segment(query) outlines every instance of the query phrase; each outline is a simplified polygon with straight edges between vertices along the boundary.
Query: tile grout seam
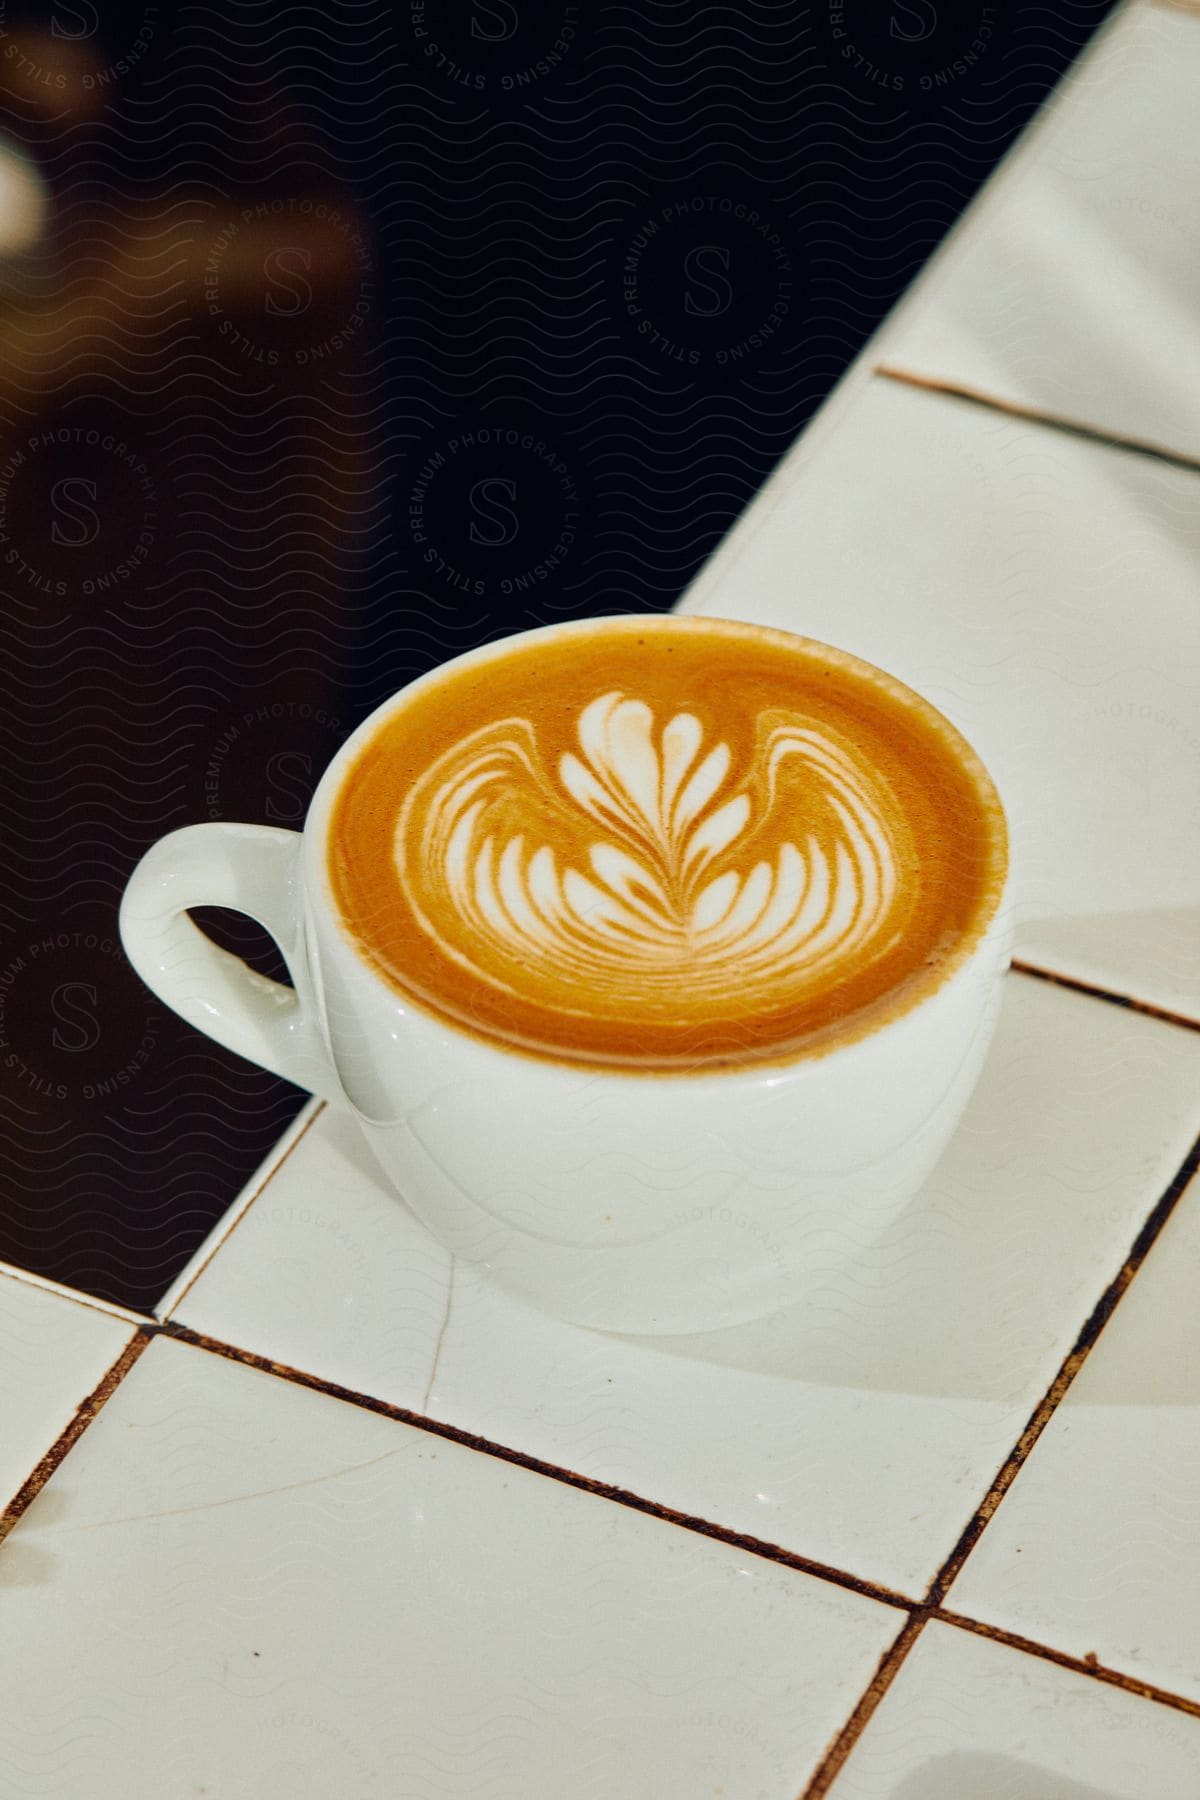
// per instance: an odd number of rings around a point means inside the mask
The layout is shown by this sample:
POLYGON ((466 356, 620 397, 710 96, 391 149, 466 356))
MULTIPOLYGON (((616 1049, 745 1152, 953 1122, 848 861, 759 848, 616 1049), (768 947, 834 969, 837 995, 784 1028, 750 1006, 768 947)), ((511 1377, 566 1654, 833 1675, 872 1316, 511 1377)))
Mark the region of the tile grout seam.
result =
MULTIPOLYGON (((680 1511, 441 1421, 331 1382, 178 1325, 156 1327, 156 1333, 444 1439, 576 1489, 751 1554, 903 1612, 921 1629, 930 1619, 993 1638, 1144 1697, 1200 1715, 1200 1704, 1123 1672, 1014 1634, 943 1607, 942 1597, 970 1551, 960 1554, 963 1540, 990 1502, 990 1519, 1019 1468, 1010 1455, 922 1600, 794 1551, 680 1511)), ((1028 1435, 1034 1420, 1039 1420, 1039 1434, 1137 1272, 1200 1163, 1200 1137, 1138 1233, 1133 1249, 1097 1304, 1018 1443, 1026 1457, 1036 1441, 1028 1435), (1068 1381, 1062 1379, 1069 1363, 1073 1363, 1068 1381)), ((899 1636, 882 1661, 899 1665, 899 1636)), ((981 1533, 986 1519, 978 1525, 970 1549, 981 1533)))
POLYGON ((1196 1019, 1146 1001, 1136 999, 1079 978, 1063 974, 1016 957, 1009 964, 1012 972, 1059 987, 1082 996, 1096 999, 1118 1008, 1148 1017, 1176 1028, 1192 1032, 1200 1032, 1200 1019, 1196 1019))
MULTIPOLYGON (((608 1483, 597 1481, 443 1422, 201 1334, 173 1321, 147 1323, 137 1331, 138 1355, 153 1336, 163 1334, 366 1410, 370 1410, 614 1502, 799 1571, 909 1613, 935 1612, 1087 1355, 1153 1245, 1200 1162, 1199 1138, 1140 1230, 1128 1257, 1096 1304, 1053 1382, 934 1580, 924 1601, 918 1603, 894 1590, 764 1541, 666 1507, 608 1483)), ((257 1199, 286 1159, 286 1155, 254 1195, 257 1199)), ((320 1112, 318 1108, 294 1142, 299 1143, 320 1112)), ((0 1514, 0 1537, 12 1507, 0 1514)), ((1120 999, 1097 989, 1095 998, 1120 999)), ((58 1443, 72 1435, 74 1421, 58 1443)))
POLYGON ((1200 1720, 1200 1701, 1196 1700, 1102 1663, 1093 1653, 1080 1656, 947 1608, 939 1607, 930 1610, 929 1619, 1035 1657, 1138 1697, 1200 1720))
MULTIPOLYGON (((1103 1664, 1094 1657, 1081 1657, 947 1608, 932 1598, 953 1554, 921 1603, 860 1577, 692 1515, 685 1514, 438 1421, 318 1378, 179 1326, 152 1322, 140 1327, 0 1514, 0 1546, 155 1338, 166 1337, 453 1442, 668 1523, 896 1609, 907 1616, 896 1638, 881 1657, 876 1673, 815 1771, 801 1800, 822 1800, 926 1624, 933 1620, 987 1639, 1199 1719, 1200 1702, 1103 1664)), ((1139 1234, 1140 1258, 1131 1255, 1105 1296, 1121 1283, 1105 1318, 1110 1315, 1169 1217, 1169 1206, 1153 1235, 1139 1234)), ((1171 1187, 1187 1185, 1186 1164, 1171 1187)), ((1200 1161, 1200 1139, 1187 1162, 1200 1161)))
MULTIPOLYGON (((403 1423, 650 1516, 905 1612, 906 1620, 856 1708, 831 1745, 805 1791, 804 1800, 821 1800, 930 1618, 1000 1642, 1157 1703, 1200 1717, 1200 1704, 1139 1679, 941 1607, 942 1600, 1165 1225, 1200 1162, 1199 1138, 1139 1232, 1131 1252, 1097 1303, 1059 1371, 922 1602, 844 1571, 533 1457, 479 1436, 199 1334, 171 1321, 146 1320, 14 1496, 0 1512, 0 1545, 155 1337, 163 1335, 403 1423)), ((1014 972, 1054 982, 1111 1004, 1147 1011, 1194 1030, 1195 1024, 1106 990, 1016 962, 1014 972)), ((178 1304, 322 1113, 318 1107, 178 1298, 178 1304)))
POLYGON ((1115 451, 1138 455, 1195 474, 1200 473, 1200 456, 1175 451, 1151 441, 1109 430, 1000 396, 964 383, 918 373, 886 361, 873 364, 871 372, 874 376, 917 390, 934 394, 1007 417, 1023 421, 1115 451))
POLYGON ((175 1321, 152 1327, 153 1335, 162 1336, 406 1426, 634 1511, 676 1526, 695 1535, 730 1546, 905 1612, 920 1604, 899 1591, 753 1536, 652 1500, 629 1490, 550 1462, 447 1422, 356 1390, 211 1337, 175 1321))
POLYGON ((822 1800, 927 1623, 933 1619, 982 1635, 1145 1698, 1200 1717, 1200 1705, 1105 1666, 1082 1659, 943 1608, 942 1602, 1118 1305, 1158 1239, 1200 1164, 1200 1140, 1198 1136, 1174 1176, 1144 1221, 1126 1258, 1095 1304, 1071 1348, 1004 1463, 929 1586, 924 1600, 911 1609, 907 1635, 903 1630, 882 1659, 872 1682, 835 1738, 800 1800, 822 1800))
POLYGON ((917 1639, 923 1630, 930 1609, 915 1605, 891 1644, 883 1653, 873 1675, 844 1724, 836 1731, 802 1793, 799 1800, 824 1800, 917 1639))
POLYGON ((71 1419, 36 1464, 17 1491, 0 1510, 0 1549, 23 1515, 110 1399, 160 1330, 152 1321, 138 1327, 119 1355, 109 1366, 88 1395, 78 1404, 71 1419))
POLYGON ((1200 1136, 1196 1137, 1170 1181, 1143 1222, 1125 1259, 1094 1305, 1041 1400, 1036 1405, 1018 1439, 931 1584, 924 1602, 938 1608, 1046 1427, 1159 1238, 1200 1165, 1200 1136))
POLYGON ((881 1658, 874 1675, 848 1719, 835 1736, 799 1800, 824 1800, 926 1625, 934 1622, 1001 1644, 1010 1649, 1190 1717, 1200 1719, 1200 1702, 1101 1663, 1095 1656, 1077 1656, 1040 1641, 939 1606, 924 1603, 913 1608, 906 1623, 881 1658))

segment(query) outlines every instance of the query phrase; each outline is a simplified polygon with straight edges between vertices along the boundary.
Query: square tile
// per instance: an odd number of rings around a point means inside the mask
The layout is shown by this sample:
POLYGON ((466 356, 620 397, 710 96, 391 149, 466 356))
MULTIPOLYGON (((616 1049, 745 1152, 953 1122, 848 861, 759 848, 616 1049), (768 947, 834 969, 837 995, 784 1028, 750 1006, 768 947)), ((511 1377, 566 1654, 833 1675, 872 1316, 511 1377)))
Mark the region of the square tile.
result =
POLYGON ((1083 1657, 1093 1653, 1103 1664, 1200 1702, 1200 1185, 1193 1181, 951 1590, 946 1605, 1083 1657))
POLYGON ((437 1288, 437 1250, 369 1168, 351 1121, 327 1111, 288 1161, 286 1195, 259 1236, 246 1236, 258 1206, 275 1207, 274 1182, 181 1304, 180 1322, 277 1357, 283 1343, 298 1366, 422 1411, 527 1453, 916 1596, 925 1591, 1200 1127, 1200 1037, 1026 977, 1011 978, 996 1044, 963 1125, 924 1193, 853 1271, 840 1266, 810 1303, 757 1325, 690 1339, 631 1339, 574 1329, 519 1305, 463 1264, 437 1288), (305 1208, 341 1221, 361 1252, 327 1283, 315 1276, 290 1315, 277 1269, 314 1255, 305 1208), (346 1339, 346 1317, 358 1320, 358 1337, 346 1339))
POLYGON ((1023 921, 1017 952, 1200 1019, 1200 475, 878 378, 865 384, 831 422, 803 439, 684 598, 683 610, 754 619, 840 645, 894 672, 941 708, 975 744, 997 779, 1013 826, 1014 881, 1023 921))
POLYGON ((8 1504, 134 1335, 135 1323, 98 1307, 77 1303, 41 1285, 0 1272, 0 1510, 8 1504))
POLYGON ((1200 458, 1200 323, 1194 301, 1200 270, 1200 38, 1194 16, 1137 3, 1123 9, 1073 70, 872 347, 874 360, 1200 458))
POLYGON ((208 1793, 226 1800, 386 1795, 397 1800, 520 1800, 563 1794, 598 1800, 794 1800, 899 1627, 892 1609, 275 1377, 161 1338, 153 1343, 20 1522, 0 1559, 0 1685, 5 1693, 4 1776, 8 1793, 132 1800, 208 1793))
POLYGON ((829 1800, 1196 1800, 1200 1792, 1200 1720, 986 1639, 934 1622, 923 1631, 831 1788, 829 1800))

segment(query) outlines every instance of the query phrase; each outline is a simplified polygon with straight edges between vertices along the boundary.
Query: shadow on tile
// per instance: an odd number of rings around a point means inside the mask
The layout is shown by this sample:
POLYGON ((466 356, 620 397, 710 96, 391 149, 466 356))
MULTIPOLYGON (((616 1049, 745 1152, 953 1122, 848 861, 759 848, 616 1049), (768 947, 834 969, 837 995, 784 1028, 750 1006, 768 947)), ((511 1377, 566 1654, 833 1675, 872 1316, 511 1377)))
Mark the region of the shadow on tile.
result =
POLYGON ((916 1770, 889 1795, 889 1800, 975 1800, 1122 1800, 1116 1792, 1080 1784, 1048 1769, 1004 1756, 965 1752, 940 1757, 916 1770))
MULTIPOLYGON (((743 1376, 767 1378, 753 1405, 788 1404, 774 1389, 818 1388, 996 1405, 1026 1417, 1190 1148, 1200 1119, 1200 1037, 1039 980, 1014 975, 979 1088, 945 1155, 921 1193, 872 1245, 849 1241, 836 1212, 814 1220, 806 1251, 815 1278, 804 1299, 757 1323, 682 1337, 613 1337, 556 1322, 529 1309, 463 1263, 451 1283, 449 1259, 382 1176, 349 1114, 324 1113, 181 1308, 182 1321, 234 1342, 261 1342, 259 1293, 268 1274, 285 1300, 271 1324, 271 1351, 301 1368, 329 1371, 330 1345, 338 1345, 338 1381, 506 1437, 525 1408, 575 1409, 592 1390, 606 1408, 629 1390, 703 1400, 715 1371, 728 1371, 727 1395, 748 1402, 756 1387, 743 1376), (332 1269, 328 1252, 301 1228, 309 1211, 344 1222, 355 1252, 332 1269)), ((1199 1375, 1171 1383, 1171 1399, 1200 1398, 1199 1375)), ((550 1426, 541 1451, 582 1456, 550 1426)))
MULTIPOLYGON (((976 1099, 925 1189, 875 1243, 845 1264, 831 1235, 829 1276, 799 1304, 754 1324, 688 1337, 641 1337, 634 1340, 653 1356, 837 1388, 1009 1404, 1026 1389, 1029 1368, 1064 1357, 1100 1293, 1118 1271, 1141 1225, 1178 1169, 1196 1130, 1200 1042, 1192 1034, 1126 1013, 1099 1001, 1065 996, 1049 982, 1015 981, 976 1099)), ((1180 1377, 1149 1369, 1140 1401, 1200 1401, 1200 1374, 1180 1377)))
MULTIPOLYGON (((687 1336, 607 1334, 558 1324, 579 1343, 576 1352, 561 1348, 570 1362, 592 1367, 591 1344, 604 1364, 606 1344, 645 1352, 645 1367, 690 1364, 784 1382, 853 1391, 1010 1406, 1025 1394, 1031 1366, 1054 1367, 1070 1350, 1095 1301, 1122 1265, 1139 1229, 1179 1164, 1173 1150, 1150 1182, 1134 1167, 1118 1192, 1093 1179, 1085 1155, 1073 1147, 1060 1189, 1029 1181, 1018 1166, 1003 1190, 963 1177, 960 1142, 920 1196, 878 1241, 850 1264, 835 1262, 827 1281, 797 1305, 750 1324, 687 1336)), ((1136 1390, 1122 1392, 1116 1405, 1188 1405, 1200 1402, 1200 1370, 1160 1358, 1139 1363, 1136 1390)), ((504 1334, 503 1315, 485 1301, 482 1311, 492 1333, 504 1334)), ((1132 1137, 1123 1154, 1135 1164, 1146 1160, 1132 1137)), ((1097 1125, 1095 1155, 1113 1155, 1097 1125)), ((496 1308, 525 1307, 497 1294, 496 1308)))
MULTIPOLYGON (((779 1379, 847 1389, 981 1401, 1007 1400, 1020 1380, 1030 1340, 1040 1341, 1061 1310, 1062 1277, 1052 1252, 1016 1204, 1002 1209, 986 1191, 967 1191, 936 1177, 886 1234, 853 1265, 840 1267, 802 1303, 751 1324, 696 1335, 624 1337, 657 1358, 672 1358, 779 1379)), ((1064 1353, 1086 1313, 1086 1307, 1068 1329, 1064 1353)))

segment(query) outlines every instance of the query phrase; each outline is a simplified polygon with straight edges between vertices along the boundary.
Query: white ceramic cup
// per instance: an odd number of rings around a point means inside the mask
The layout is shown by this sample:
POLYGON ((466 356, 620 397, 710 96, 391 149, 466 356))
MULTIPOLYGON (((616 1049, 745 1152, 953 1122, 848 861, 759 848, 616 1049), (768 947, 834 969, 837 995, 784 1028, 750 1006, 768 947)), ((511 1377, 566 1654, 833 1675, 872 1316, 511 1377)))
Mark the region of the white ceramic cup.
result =
MULTIPOLYGON (((420 678, 375 712, 339 751, 318 787, 303 832, 219 821, 178 830, 154 846, 133 872, 121 907, 121 935, 134 968, 163 1001, 218 1042, 356 1115, 386 1176, 434 1235, 501 1285, 546 1311, 585 1325, 625 1332, 684 1333, 744 1322, 795 1302, 861 1255, 915 1195, 950 1138, 978 1076, 993 1030, 1012 942, 1004 891, 933 989, 868 1035, 822 1053, 691 1073, 618 1071, 528 1054, 467 1031, 408 1001, 370 968, 339 919, 327 874, 327 836, 334 798, 363 744, 421 688, 470 663, 480 668, 515 642, 510 638, 474 651, 420 678), (233 908, 259 921, 279 943, 295 991, 258 976, 199 932, 185 910, 202 904, 233 908)), ((942 722, 934 709, 891 678, 850 657, 860 674, 942 722)), ((596 630, 591 620, 522 634, 525 641, 596 630)), ((680 630, 713 623, 680 618, 680 630)))

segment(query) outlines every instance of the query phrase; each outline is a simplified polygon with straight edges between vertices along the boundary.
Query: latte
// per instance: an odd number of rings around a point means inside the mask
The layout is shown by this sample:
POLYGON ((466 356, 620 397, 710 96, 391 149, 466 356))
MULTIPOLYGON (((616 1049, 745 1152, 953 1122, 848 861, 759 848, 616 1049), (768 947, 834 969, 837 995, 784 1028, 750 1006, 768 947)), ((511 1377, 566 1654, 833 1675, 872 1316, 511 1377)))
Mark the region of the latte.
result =
POLYGON ((402 995, 472 1032, 524 1051, 561 1060, 669 1070, 818 1053, 871 1031, 937 987, 977 943, 998 903, 1007 865, 1004 814, 986 771, 948 721, 900 684, 841 652, 783 632, 717 620, 672 617, 607 619, 492 648, 403 695, 351 763, 332 804, 328 873, 342 921, 364 959, 402 995))

